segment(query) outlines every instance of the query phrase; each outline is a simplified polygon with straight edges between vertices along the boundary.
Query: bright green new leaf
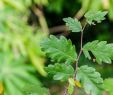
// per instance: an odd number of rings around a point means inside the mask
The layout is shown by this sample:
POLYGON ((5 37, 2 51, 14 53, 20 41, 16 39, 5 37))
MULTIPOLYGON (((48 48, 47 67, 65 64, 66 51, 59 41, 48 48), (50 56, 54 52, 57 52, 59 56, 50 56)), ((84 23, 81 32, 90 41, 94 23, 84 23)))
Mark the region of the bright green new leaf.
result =
POLYGON ((82 67, 78 68, 77 75, 76 76, 77 80, 81 81, 82 86, 87 94, 96 95, 102 95, 103 87, 103 80, 98 72, 96 72, 94 68, 90 67, 89 68, 86 64, 85 66, 80 66, 82 67))
POLYGON ((113 58, 113 44, 107 44, 107 42, 105 41, 100 41, 100 43, 97 39, 96 41, 88 42, 85 46, 84 44, 83 51, 85 55, 88 59, 91 59, 91 57, 89 53, 89 50, 95 57, 97 62, 100 64, 103 62, 107 63, 111 63, 111 61, 113 58))
POLYGON ((68 80, 69 84, 73 85, 74 87, 75 85, 75 80, 73 78, 69 78, 68 80))
POLYGON ((78 32, 82 31, 82 27, 81 24, 76 18, 74 19, 70 17, 66 18, 64 18, 63 21, 66 22, 66 25, 69 29, 70 30, 73 32, 78 32))
POLYGON ((108 95, 113 95, 113 78, 107 78, 109 79, 105 79, 104 82, 104 87, 105 91, 106 91, 110 94, 108 95))
POLYGON ((67 87, 68 93, 70 95, 72 95, 74 91, 74 86, 70 84, 69 83, 68 89, 67 87))
POLYGON ((90 25, 93 24, 94 24, 94 22, 100 23, 101 21, 105 19, 105 15, 108 13, 105 11, 104 12, 98 11, 88 11, 85 15, 85 17, 87 21, 90 25))
POLYGON ((69 82, 68 89, 68 94, 71 95, 73 94, 74 90, 75 82, 73 78, 69 78, 68 81, 69 82))
POLYGON ((56 63, 55 65, 49 65, 49 66, 45 68, 49 75, 53 75, 53 79, 56 80, 66 81, 69 79, 67 78, 73 77, 74 73, 74 70, 72 66, 70 65, 64 64, 60 64, 56 63))
POLYGON ((65 62, 69 64, 69 63, 73 63, 77 58, 77 55, 75 50, 75 46, 73 46, 71 41, 66 39, 65 37, 61 36, 60 39, 56 38, 55 36, 51 35, 51 36, 43 41, 42 41, 41 45, 42 49, 48 56, 49 57, 54 61, 60 63, 58 62, 64 63, 65 62))

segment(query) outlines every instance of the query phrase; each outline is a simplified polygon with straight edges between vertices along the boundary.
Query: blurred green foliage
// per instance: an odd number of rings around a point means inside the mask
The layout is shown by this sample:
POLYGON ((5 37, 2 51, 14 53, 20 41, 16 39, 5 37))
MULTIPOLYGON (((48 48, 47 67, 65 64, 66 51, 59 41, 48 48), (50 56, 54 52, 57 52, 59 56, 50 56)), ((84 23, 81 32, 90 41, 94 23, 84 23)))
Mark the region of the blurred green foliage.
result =
MULTIPOLYGON (((33 73, 37 72, 35 71, 35 67, 39 73, 43 76, 46 76, 46 73, 44 69, 44 61, 45 63, 44 53, 41 51, 39 43, 40 43, 41 39, 42 39, 46 36, 44 33, 40 32, 41 30, 36 27, 32 27, 28 25, 27 20, 29 15, 29 11, 28 6, 29 8, 32 4, 32 1, 30 0, 21 0, 17 2, 18 1, 12 0, 14 1, 7 0, 4 0, 0 1, 0 25, 0 84, 1 82, 4 90, 4 95, 16 95, 18 92, 18 95, 27 95, 22 90, 27 88, 26 84, 32 84, 30 85, 37 84, 38 84, 37 89, 41 88, 41 84, 37 77, 33 74, 33 73), (34 67, 31 65, 28 64, 30 63, 34 65, 34 67)), ((48 2, 45 0, 39 0, 35 0, 34 3, 42 4, 46 4, 48 2)), ((41 92, 44 93, 44 91, 43 90, 39 91, 41 90, 37 91, 37 93, 41 93, 41 92)), ((48 94, 47 93, 46 91, 46 95, 48 94)), ((31 85, 27 86, 29 87, 31 85)), ((45 94, 41 94, 44 95, 45 95, 45 94)))
POLYGON ((0 8, 5 8, 3 7, 9 6, 19 11, 26 11, 28 7, 32 6, 33 2, 35 4, 40 4, 44 5, 48 4, 48 0, 21 0, 17 1, 13 0, 0 0, 0 6, 1 4, 0 8))
POLYGON ((27 24, 27 23, 20 21, 23 20, 24 22, 24 19, 22 19, 22 16, 16 15, 13 11, 11 14, 10 10, 8 14, 7 10, 7 8, 5 12, 5 10, 1 11, 1 16, 0 18, 1 22, 0 23, 1 25, 0 29, 1 27, 0 38, 0 43, 2 44, 1 49, 2 52, 12 51, 14 53, 14 57, 18 56, 18 57, 22 55, 22 56, 27 57, 29 58, 31 62, 35 65, 36 65, 38 66, 36 66, 41 74, 44 75, 46 74, 43 69, 43 58, 39 56, 43 56, 43 54, 40 49, 39 44, 40 40, 44 37, 44 34, 42 34, 36 31, 36 33, 34 33, 32 27, 29 27, 27 24), (40 60, 40 61, 38 60, 39 58, 40 60), (39 67, 38 64, 39 64, 40 64, 39 67), (41 61, 42 59, 42 63, 41 61), (36 61, 37 60, 39 61, 36 61))
POLYGON ((21 59, 15 60, 13 59, 13 55, 9 52, 10 53, 6 52, 5 54, 0 53, 0 58, 1 56, 0 61, 1 61, 0 66, 0 82, 2 83, 4 90, 4 95, 16 95, 18 92, 18 95, 27 95, 25 94, 24 94, 22 90, 23 90, 25 85, 29 84, 33 84, 34 83, 40 85, 42 84, 38 81, 40 80, 37 80, 35 76, 33 76, 33 73, 35 73, 35 71, 33 67, 29 65, 23 64, 24 62, 25 61, 21 59))
MULTIPOLYGON (((48 26, 53 26, 57 24, 62 24, 62 17, 69 16, 67 15, 75 16, 75 14, 78 16, 82 17, 85 12, 92 9, 99 10, 107 10, 110 20, 113 20, 113 0, 61 0, 0 0, 0 84, 1 82, 0 87, 2 86, 4 91, 4 95, 17 95, 17 91, 19 95, 25 95, 34 91, 35 93, 38 88, 37 92, 38 94, 34 93, 37 95, 42 92, 42 94, 40 95, 47 95, 47 90, 46 88, 42 89, 43 85, 42 84, 37 76, 36 70, 39 72, 37 73, 43 76, 46 76, 47 74, 44 69, 45 58, 45 54, 41 51, 40 46, 39 44, 41 40, 47 36, 48 35, 41 30, 43 30, 40 24, 40 17, 39 17, 35 14, 33 9, 35 5, 37 8, 42 9, 45 14, 47 20, 48 26), (34 90, 34 81, 36 85, 37 85, 35 91, 34 90), (24 86, 25 93, 21 90, 21 88, 22 90, 24 86), (33 20, 31 24, 31 21, 29 24, 29 20, 33 20), (34 25, 34 22, 36 22, 36 25, 34 25), (27 90, 30 89, 30 91, 27 90)), ((105 33, 96 32, 97 34, 100 33, 97 37, 97 38, 102 40, 105 39, 105 40, 110 39, 111 35, 111 34, 108 33, 108 29, 109 27, 107 24, 106 26, 102 25, 101 27, 100 25, 98 30, 101 29, 105 30, 105 33)), ((0 95, 1 93, 1 88, 0 90, 0 95)))
POLYGON ((105 79, 104 82, 104 87, 106 90, 106 91, 109 95, 113 95, 113 89, 112 91, 113 83, 112 85, 113 81, 113 78, 107 78, 109 79, 105 79))
POLYGON ((99 1, 95 0, 80 0, 82 3, 81 12, 85 13, 86 11, 91 10, 107 10, 108 12, 109 17, 112 21, 113 19, 113 0, 97 0, 99 1))

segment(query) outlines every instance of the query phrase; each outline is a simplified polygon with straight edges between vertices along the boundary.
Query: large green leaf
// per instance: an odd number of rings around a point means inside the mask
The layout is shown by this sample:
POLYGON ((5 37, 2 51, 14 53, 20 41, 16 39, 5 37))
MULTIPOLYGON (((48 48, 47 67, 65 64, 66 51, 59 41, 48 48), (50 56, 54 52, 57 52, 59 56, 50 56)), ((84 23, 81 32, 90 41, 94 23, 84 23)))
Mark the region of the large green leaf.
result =
POLYGON ((64 20, 65 23, 66 21, 66 25, 69 29, 70 30, 73 32, 78 32, 82 31, 82 27, 80 23, 76 18, 74 19, 70 17, 62 19, 64 20))
POLYGON ((82 67, 78 68, 77 75, 76 76, 77 80, 81 81, 81 83, 84 89, 87 94, 96 95, 102 95, 103 87, 103 80, 98 72, 96 72, 94 68, 90 67, 89 68, 86 64, 85 66, 80 66, 82 67))
POLYGON ((46 71, 47 71, 49 75, 53 75, 53 79, 55 80, 59 80, 66 81, 69 79, 67 78, 73 77, 74 73, 74 70, 72 66, 70 65, 64 64, 60 64, 56 63, 55 65, 48 65, 50 66, 46 67, 46 71))
POLYGON ((100 23, 101 21, 105 19, 105 15, 107 14, 106 10, 105 12, 97 11, 88 11, 85 15, 87 21, 90 25, 93 24, 94 24, 94 22, 100 23))
POLYGON ((84 44, 83 51, 84 53, 87 58, 91 59, 91 57, 89 53, 89 50, 95 57, 97 62, 100 64, 103 62, 107 63, 111 63, 111 59, 113 59, 113 44, 107 44, 107 42, 105 41, 100 41, 100 43, 97 39, 96 41, 88 42, 85 46, 84 44))
POLYGON ((104 87, 105 91, 106 91, 110 94, 108 95, 113 95, 113 78, 107 78, 109 79, 105 79, 104 82, 104 87))
POLYGON ((43 41, 42 41, 41 45, 42 49, 48 56, 49 57, 56 62, 58 62, 59 64, 59 62, 63 63, 64 62, 68 63, 72 63, 77 59, 77 55, 75 49, 75 47, 73 46, 71 41, 66 39, 65 37, 61 36, 60 39, 56 38, 55 36, 51 35, 51 36, 43 41))

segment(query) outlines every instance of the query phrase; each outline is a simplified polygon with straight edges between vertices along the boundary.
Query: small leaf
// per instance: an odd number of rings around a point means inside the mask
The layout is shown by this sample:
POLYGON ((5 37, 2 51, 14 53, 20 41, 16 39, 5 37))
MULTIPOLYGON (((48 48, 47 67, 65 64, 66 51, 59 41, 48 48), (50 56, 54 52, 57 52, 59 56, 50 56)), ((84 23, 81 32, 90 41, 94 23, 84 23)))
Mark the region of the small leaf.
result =
POLYGON ((96 95, 102 95, 103 87, 103 80, 98 72, 96 72, 94 68, 90 67, 89 68, 86 64, 85 66, 82 66, 79 68, 78 69, 76 77, 77 80, 81 81, 81 83, 84 89, 87 94, 96 95))
POLYGON ((60 63, 58 62, 63 63, 65 63, 63 62, 69 63, 69 64, 74 62, 77 58, 77 55, 75 50, 75 46, 73 46, 71 41, 66 39, 64 36, 61 36, 60 39, 56 38, 55 36, 51 35, 51 36, 43 41, 42 41, 41 45, 42 49, 47 55, 49 57, 54 61, 60 63))
POLYGON ((68 90, 68 94, 71 95, 73 94, 74 90, 74 86, 70 84, 69 83, 68 90))
POLYGON ((68 79, 69 83, 70 84, 74 86, 75 86, 75 82, 73 78, 70 78, 68 79))
POLYGON ((105 15, 109 12, 103 11, 105 12, 97 11, 88 11, 85 15, 87 22, 91 25, 92 24, 96 24, 93 22, 101 23, 101 21, 105 19, 105 15))
POLYGON ((80 88, 82 87, 80 82, 77 80, 72 79, 74 78, 70 78, 68 79, 69 83, 70 84, 74 86, 76 86, 80 88))
POLYGON ((105 79, 104 82, 104 87, 105 91, 106 91, 110 94, 108 95, 113 95, 113 78, 107 78, 109 79, 105 79))
POLYGON ((71 77, 73 77, 74 71, 73 67, 70 65, 64 64, 60 64, 56 63, 55 65, 49 65, 49 66, 45 68, 49 75, 52 75, 55 81, 56 80, 66 81, 71 77))
POLYGON ((113 44, 107 44, 107 42, 105 41, 100 41, 100 43, 97 39, 96 41, 88 42, 85 46, 84 44, 83 51, 85 55, 88 59, 91 59, 91 57, 89 53, 90 50, 91 52, 95 57, 97 62, 100 64, 103 62, 107 63, 111 63, 111 60, 113 60, 113 44))
POLYGON ((78 32, 82 31, 82 27, 81 24, 76 18, 74 19, 70 17, 66 18, 64 18, 63 21, 66 22, 66 26, 70 28, 68 29, 71 30, 73 32, 78 32))
POLYGON ((69 84, 68 89, 68 94, 71 95, 73 94, 75 85, 75 80, 73 78, 69 78, 68 80, 69 84))
POLYGON ((75 80, 75 85, 80 88, 82 87, 81 83, 77 80, 75 80))

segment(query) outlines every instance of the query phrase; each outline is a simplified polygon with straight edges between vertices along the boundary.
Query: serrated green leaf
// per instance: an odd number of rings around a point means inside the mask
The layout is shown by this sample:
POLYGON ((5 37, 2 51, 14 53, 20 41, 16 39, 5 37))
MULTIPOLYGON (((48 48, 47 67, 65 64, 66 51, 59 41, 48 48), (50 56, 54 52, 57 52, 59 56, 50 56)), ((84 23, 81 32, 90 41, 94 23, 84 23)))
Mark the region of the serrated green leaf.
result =
POLYGON ((70 17, 66 18, 64 18, 63 21, 66 22, 66 25, 69 29, 70 30, 73 32, 78 32, 82 31, 82 27, 81 24, 76 18, 74 19, 70 17))
POLYGON ((80 66, 82 67, 78 68, 77 75, 76 76, 77 80, 81 81, 81 83, 84 89, 87 94, 96 95, 102 95, 103 87, 103 80, 98 72, 96 72, 94 68, 90 67, 89 68, 86 64, 85 66, 80 66))
POLYGON ((60 64, 56 63, 55 65, 49 65, 49 66, 45 68, 49 75, 52 75, 55 81, 56 80, 66 81, 69 79, 67 78, 73 77, 74 73, 74 70, 72 66, 70 65, 64 64, 60 64))
POLYGON ((113 95, 113 78, 107 78, 109 79, 105 79, 104 82, 104 87, 105 91, 106 91, 110 94, 108 95, 113 95))
POLYGON ((42 49, 48 56, 49 57, 54 61, 60 63, 58 62, 64 63, 64 62, 68 63, 72 63, 77 59, 77 55, 75 50, 75 46, 73 46, 71 41, 66 39, 64 36, 61 36, 60 39, 56 38, 55 36, 51 35, 51 36, 43 41, 42 41, 41 45, 42 49))
POLYGON ((88 42, 85 46, 84 44, 83 51, 85 55, 88 59, 91 59, 91 57, 89 53, 89 50, 95 57, 97 62, 100 64, 103 62, 107 63, 111 63, 111 61, 113 58, 113 44, 107 44, 107 42, 105 41, 100 41, 100 43, 97 39, 96 41, 88 42))
POLYGON ((108 13, 105 11, 104 12, 98 11, 88 11, 85 15, 85 17, 87 21, 90 25, 93 24, 94 24, 94 22, 100 23, 101 21, 105 19, 105 15, 108 13))

